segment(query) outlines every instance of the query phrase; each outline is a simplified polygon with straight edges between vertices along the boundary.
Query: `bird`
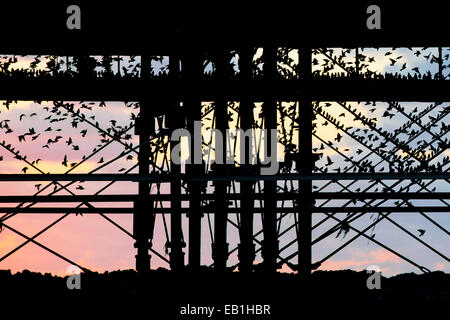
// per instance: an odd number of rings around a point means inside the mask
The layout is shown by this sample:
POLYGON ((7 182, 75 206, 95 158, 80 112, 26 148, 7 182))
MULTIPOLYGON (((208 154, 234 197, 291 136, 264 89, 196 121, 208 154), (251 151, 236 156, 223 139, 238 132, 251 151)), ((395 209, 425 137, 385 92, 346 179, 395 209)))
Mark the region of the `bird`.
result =
POLYGON ((422 237, 426 231, 427 230, 421 229, 416 230, 419 232, 419 237, 422 237))
POLYGON ((67 161, 68 163, 67 155, 65 155, 63 161, 62 162, 62 166, 63 164, 66 168, 67 166, 67 161))
POLYGON ((75 188, 78 190, 84 190, 84 187, 80 185, 79 185, 75 188))
POLYGON ((26 173, 28 169, 28 167, 24 167, 24 169, 23 167, 21 171, 24 173, 26 173))
POLYGON ((41 184, 36 184, 35 186, 38 191, 40 190, 41 184))
POLYGON ((331 157, 327 156, 327 162, 326 166, 328 166, 334 163, 333 162, 330 158, 331 157))
POLYGON ((98 162, 98 164, 105 162, 104 161, 103 157, 102 156, 98 162))

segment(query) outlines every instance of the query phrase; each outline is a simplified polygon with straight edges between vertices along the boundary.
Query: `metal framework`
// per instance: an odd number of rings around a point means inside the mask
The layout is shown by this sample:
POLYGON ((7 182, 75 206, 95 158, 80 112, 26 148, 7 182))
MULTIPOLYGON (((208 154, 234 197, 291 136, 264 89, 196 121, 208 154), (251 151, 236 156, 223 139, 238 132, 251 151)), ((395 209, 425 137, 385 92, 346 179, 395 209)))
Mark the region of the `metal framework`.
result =
MULTIPOLYGON (((371 70, 368 49, 356 44, 352 49, 316 46, 309 41, 294 43, 293 38, 263 39, 254 36, 250 42, 238 41, 197 43, 175 46, 166 39, 142 51, 137 48, 138 68, 133 71, 120 64, 121 51, 103 47, 101 57, 92 65, 93 57, 79 49, 36 47, 35 53, 40 54, 47 49, 47 59, 56 63, 44 71, 10 69, 15 55, 33 53, 31 49, 5 45, 0 75, 0 97, 7 105, 13 100, 53 101, 52 120, 62 111, 78 122, 93 127, 104 139, 99 147, 74 167, 89 159, 111 143, 120 144, 124 151, 85 174, 56 174, 46 173, 15 146, 4 142, 0 143, 2 149, 41 174, 0 174, 0 181, 46 181, 34 195, 0 195, 0 203, 17 203, 16 207, 1 207, 0 227, 20 235, 26 241, 0 258, 0 262, 30 242, 72 264, 78 264, 38 242, 37 238, 71 214, 97 214, 134 239, 136 251, 136 271, 147 272, 153 264, 151 257, 159 259, 174 271, 198 271, 204 263, 204 227, 209 229, 213 270, 220 272, 236 267, 242 272, 252 272, 260 258, 264 272, 274 272, 285 263, 303 278, 359 238, 364 238, 394 254, 424 273, 430 269, 379 240, 370 231, 382 222, 388 222, 426 250, 430 250, 446 263, 450 262, 446 253, 436 248, 394 219, 396 213, 419 215, 444 235, 449 236, 448 228, 432 217, 432 212, 450 212, 450 193, 445 190, 450 182, 449 159, 445 154, 449 144, 450 127, 445 124, 450 108, 443 101, 450 101, 450 87, 445 70, 448 66, 450 50, 437 41, 427 59, 439 67, 434 73, 410 69, 396 74, 371 70), (169 141, 172 131, 182 127, 194 134, 194 121, 202 121, 203 129, 213 128, 225 134, 227 129, 278 129, 278 144, 284 148, 277 175, 259 176, 260 162, 250 164, 248 154, 244 165, 239 165, 235 157, 232 164, 212 164, 210 160, 216 152, 217 137, 202 144, 204 164, 179 165, 170 161, 175 143, 169 141), (72 104, 62 101, 135 101, 140 113, 128 126, 120 128, 103 128, 72 104), (59 214, 55 221, 34 235, 25 235, 7 222, 19 213, 59 214), (342 233, 352 235, 324 257, 313 260, 312 249, 319 243, 342 233), (72 188, 77 181, 107 181, 107 185, 91 195, 77 195, 72 188), (114 172, 106 174, 96 172, 129 155, 137 156, 138 162, 121 173, 114 172), (105 190, 118 181, 130 181, 138 184, 137 194, 104 194, 105 190), (153 246, 155 228, 164 225, 168 256, 153 246), (134 231, 128 231, 110 218, 108 214, 132 214, 134 231), (403 118, 394 127, 384 128, 382 119, 403 118), (430 102, 417 110, 401 104, 406 102, 430 102), (77 203, 62 207, 34 206, 41 203, 77 203), (139 144, 133 145, 127 141, 133 129, 139 144), (157 74, 154 64, 165 65, 166 70, 157 74), (432 204, 418 204, 417 200, 434 200, 432 204), (96 207, 95 202, 108 202, 108 206, 96 207), (112 71, 114 57, 118 57, 116 71, 112 71), (233 253, 237 253, 237 263, 230 262, 233 253), (105 68, 99 72, 94 70, 99 64, 105 68), (114 206, 118 202, 126 202, 128 206, 114 206), (331 136, 323 127, 333 128, 331 136), (346 139, 351 147, 339 144, 346 139), (375 218, 367 220, 368 214, 375 214, 375 218), (69 60, 77 67, 71 69, 69 60)), ((239 148, 253 146, 247 139, 242 147, 234 139, 231 149, 223 148, 222 153, 236 154, 239 148)), ((259 135, 252 143, 257 153, 277 151, 263 148, 259 135)), ((403 48, 418 55, 425 55, 427 49, 403 48)), ((10 125, 2 119, 0 128, 6 132, 10 125)), ((391 57, 401 55, 394 50, 386 51, 391 57)))

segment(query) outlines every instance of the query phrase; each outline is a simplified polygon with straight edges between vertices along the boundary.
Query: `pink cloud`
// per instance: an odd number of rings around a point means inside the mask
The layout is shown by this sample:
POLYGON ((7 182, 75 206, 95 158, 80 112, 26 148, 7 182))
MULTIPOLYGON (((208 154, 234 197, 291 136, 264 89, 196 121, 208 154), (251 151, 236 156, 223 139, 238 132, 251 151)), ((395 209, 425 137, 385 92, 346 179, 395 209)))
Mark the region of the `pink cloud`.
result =
POLYGON ((349 269, 362 270, 371 265, 379 265, 382 271, 386 272, 390 269, 381 265, 388 263, 400 263, 401 261, 397 256, 392 253, 380 248, 380 249, 370 251, 366 252, 361 250, 357 250, 352 258, 347 259, 339 260, 330 259, 324 262, 319 269, 324 270, 336 270, 349 269))

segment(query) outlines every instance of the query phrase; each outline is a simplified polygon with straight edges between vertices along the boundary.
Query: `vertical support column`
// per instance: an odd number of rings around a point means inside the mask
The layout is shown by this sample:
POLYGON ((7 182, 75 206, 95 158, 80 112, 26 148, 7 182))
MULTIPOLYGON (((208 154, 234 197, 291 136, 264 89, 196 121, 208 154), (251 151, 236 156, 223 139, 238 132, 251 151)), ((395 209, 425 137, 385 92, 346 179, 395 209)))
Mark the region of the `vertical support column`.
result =
MULTIPOLYGON (((301 180, 299 183, 300 196, 299 203, 299 229, 298 246, 299 250, 298 263, 298 273, 301 278, 308 279, 311 273, 311 243, 312 207, 313 202, 312 195, 312 180, 301 180)), ((314 167, 314 161, 312 153, 312 123, 313 117, 312 102, 309 96, 302 96, 299 102, 299 153, 298 170, 300 174, 311 175, 314 167)), ((302 79, 308 81, 312 81, 311 64, 311 48, 301 48, 299 51, 299 72, 302 79)))
MULTIPOLYGON (((224 272, 226 269, 226 265, 228 257, 227 228, 227 202, 226 197, 228 181, 214 181, 215 195, 214 235, 214 241, 212 249, 214 263, 214 267, 217 272, 224 272)), ((222 133, 222 137, 226 137, 225 133, 228 126, 227 102, 225 96, 220 92, 223 88, 227 75, 227 68, 226 53, 223 48, 219 48, 215 53, 215 73, 216 81, 221 88, 219 88, 215 103, 215 114, 216 129, 222 133)), ((216 173, 220 175, 225 174, 226 142, 224 138, 222 146, 218 145, 216 140, 215 148, 222 148, 222 156, 223 154, 222 164, 215 164, 216 173)))
MULTIPOLYGON (((278 247, 277 226, 276 197, 274 197, 277 191, 277 181, 273 180, 264 180, 264 200, 263 223, 263 232, 264 236, 262 254, 264 261, 264 270, 267 272, 276 272, 277 266, 278 247)), ((271 129, 277 129, 277 107, 275 98, 269 93, 265 98, 263 106, 263 112, 265 124, 265 128, 267 131, 266 139, 267 155, 271 154, 278 150, 271 150, 271 142, 272 136, 271 129)), ((267 83, 276 79, 277 75, 277 47, 271 44, 264 47, 263 51, 264 67, 264 78, 267 83)))
POLYGON ((443 74, 443 60, 442 51, 442 47, 438 47, 438 58, 439 74, 439 78, 437 79, 442 80, 444 79, 443 74))
MULTIPOLYGON (((191 145, 191 164, 187 169, 187 173, 193 177, 202 173, 202 164, 194 164, 196 141, 193 140, 202 138, 194 136, 194 121, 201 121, 201 101, 197 89, 198 83, 201 78, 203 70, 201 52, 192 48, 188 48, 184 54, 182 62, 182 74, 186 84, 190 85, 186 90, 184 104, 183 108, 186 110, 187 118, 187 126, 192 138, 191 145)), ((189 212, 187 216, 189 219, 189 266, 190 270, 195 271, 199 269, 201 261, 201 219, 204 215, 201 211, 200 199, 201 191, 201 182, 188 181, 188 188, 190 195, 190 199, 189 212)), ((197 141, 201 145, 201 141, 197 141)))
MULTIPOLYGON (((185 246, 182 235, 181 193, 181 179, 172 180, 170 184, 171 202, 171 214, 170 218, 171 224, 170 255, 170 267, 172 271, 179 271, 183 269, 184 265, 184 256, 183 249, 185 246)), ((170 130, 174 130, 185 127, 184 115, 180 111, 180 101, 178 96, 174 96, 170 102, 170 107, 167 115, 170 130)), ((169 63, 169 75, 172 80, 176 80, 180 71, 179 65, 180 61, 178 56, 171 56, 169 63)), ((181 169, 180 165, 170 161, 171 173, 175 176, 179 176, 181 173, 181 169)), ((171 156, 172 158, 174 144, 173 146, 172 141, 170 145, 171 151, 171 156)))
MULTIPOLYGON (((239 268, 240 272, 252 272, 255 255, 255 247, 253 243, 254 200, 251 196, 253 192, 254 181, 245 181, 240 183, 240 194, 241 192, 240 205, 241 210, 240 217, 240 229, 239 227, 240 242, 238 250, 239 264, 239 268)), ((251 63, 252 65, 252 55, 251 48, 244 46, 239 50, 239 63, 240 77, 244 87, 251 80, 252 76, 251 63)), ((239 110, 240 124, 240 128, 245 131, 253 127, 253 102, 251 102, 248 95, 245 93, 241 96, 239 110)), ((251 159, 249 155, 252 144, 246 139, 242 148, 247 151, 245 154, 245 168, 251 168, 250 161, 251 159)))
MULTIPOLYGON (((154 222, 153 202, 148 199, 150 189, 148 181, 138 181, 138 191, 139 199, 134 202, 135 211, 133 215, 133 234, 135 241, 134 245, 137 250, 136 261, 136 270, 139 272, 146 272, 150 270, 150 260, 149 249, 152 245, 153 227, 154 222)), ((149 175, 150 157, 151 151, 149 142, 148 142, 151 130, 154 125, 154 119, 149 111, 148 99, 144 98, 140 103, 140 115, 136 121, 136 132, 139 136, 139 143, 140 145, 138 157, 138 167, 140 175, 149 175)), ((141 77, 143 81, 148 78, 150 74, 150 59, 146 56, 141 56, 141 77)))

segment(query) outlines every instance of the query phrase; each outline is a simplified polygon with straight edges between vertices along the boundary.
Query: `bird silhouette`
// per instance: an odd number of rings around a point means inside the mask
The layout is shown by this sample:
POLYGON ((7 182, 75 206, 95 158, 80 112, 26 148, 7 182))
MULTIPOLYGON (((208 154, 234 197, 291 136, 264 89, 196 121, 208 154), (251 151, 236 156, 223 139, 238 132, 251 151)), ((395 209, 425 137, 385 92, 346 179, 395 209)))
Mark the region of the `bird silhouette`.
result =
POLYGON ((426 230, 422 229, 418 229, 417 231, 419 232, 419 237, 421 237, 425 234, 426 230))
POLYGON ((66 156, 65 154, 63 161, 62 162, 62 166, 63 164, 66 168, 68 164, 67 154, 66 156))

